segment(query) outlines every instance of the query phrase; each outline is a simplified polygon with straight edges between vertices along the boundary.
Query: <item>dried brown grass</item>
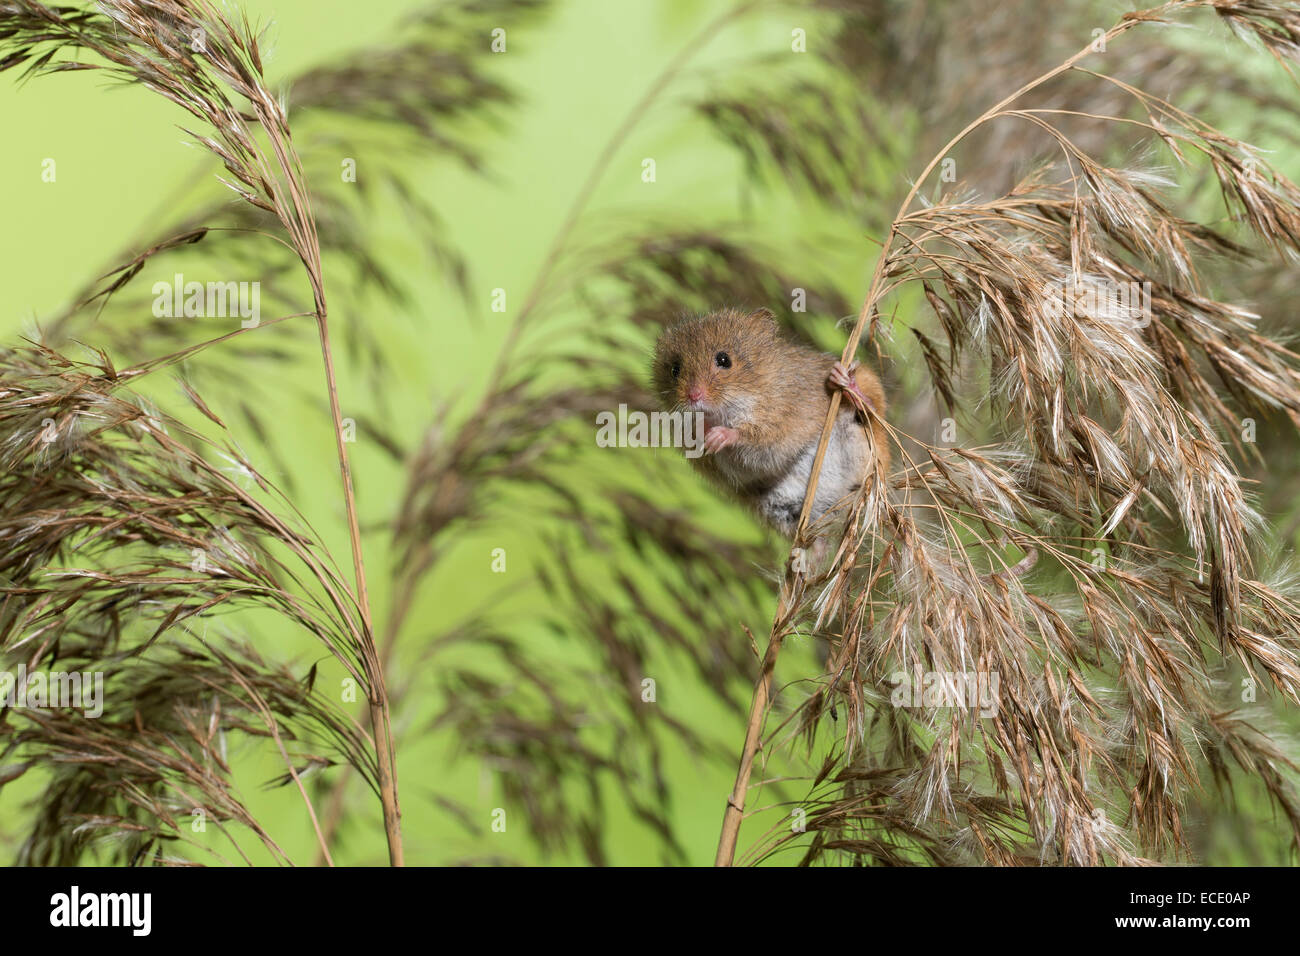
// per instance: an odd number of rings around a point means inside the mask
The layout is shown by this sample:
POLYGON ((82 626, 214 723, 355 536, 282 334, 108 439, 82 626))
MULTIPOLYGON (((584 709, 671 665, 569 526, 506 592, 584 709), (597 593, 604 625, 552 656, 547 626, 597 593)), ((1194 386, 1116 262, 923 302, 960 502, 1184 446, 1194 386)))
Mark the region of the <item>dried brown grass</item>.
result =
MULTIPOLYGON (((1230 451, 1247 413, 1279 411, 1300 425, 1300 356, 1260 332, 1249 311, 1214 298, 1200 278, 1200 262, 1230 255, 1245 269, 1254 251, 1292 256, 1300 247, 1300 190, 1247 146, 1155 95, 1084 66, 1088 47, 986 111, 947 143, 920 174, 889 229, 866 300, 844 352, 851 359, 861 332, 887 354, 891 346, 880 315, 890 294, 920 285, 939 325, 939 342, 915 329, 937 391, 961 414, 972 407, 1004 424, 993 447, 944 447, 907 436, 920 450, 895 479, 894 497, 868 491, 848 509, 843 542, 830 572, 812 580, 792 566, 786 577, 718 857, 729 864, 781 641, 803 625, 826 633, 833 646, 825 682, 767 737, 764 752, 780 745, 787 727, 813 737, 828 708, 845 713, 840 746, 813 779, 810 859, 832 848, 888 861, 873 839, 882 829, 922 853, 926 842, 881 818, 877 800, 922 827, 951 827, 955 845, 984 862, 1133 863, 1188 851, 1182 816, 1208 750, 1259 776, 1300 839, 1300 804, 1286 774, 1296 767, 1279 747, 1231 712, 1220 674, 1221 661, 1235 660, 1250 680, 1300 704, 1300 606, 1289 574, 1257 576, 1259 520, 1230 451), (1039 87, 1066 72, 1121 89, 1137 112, 1083 116, 1141 132, 1164 145, 1178 165, 1208 164, 1233 215, 1231 225, 1195 222, 1176 213, 1177 184, 1151 169, 1105 165, 1071 137, 1063 122, 1080 111, 1037 106, 1039 87), (990 201, 952 192, 914 203, 937 165, 977 129, 1001 119, 1030 124, 1059 156, 990 201), (980 720, 970 708, 884 709, 879 691, 899 671, 997 674, 1002 686, 995 713, 980 720), (1083 301, 1057 310, 1061 282, 1150 283, 1152 315, 1083 301), (989 370, 986 401, 966 409, 955 395, 963 355, 977 355, 989 370), (858 781, 892 770, 899 775, 890 788, 865 791, 858 781), (1041 556, 1030 574, 1006 574, 1018 556, 1041 556)), ((1191 1, 1126 15, 1104 37, 1114 47, 1130 31, 1207 8, 1280 59, 1292 61, 1300 38, 1300 13, 1286 4, 1191 1)), ((768 854, 802 836, 770 832, 751 853, 768 854)))

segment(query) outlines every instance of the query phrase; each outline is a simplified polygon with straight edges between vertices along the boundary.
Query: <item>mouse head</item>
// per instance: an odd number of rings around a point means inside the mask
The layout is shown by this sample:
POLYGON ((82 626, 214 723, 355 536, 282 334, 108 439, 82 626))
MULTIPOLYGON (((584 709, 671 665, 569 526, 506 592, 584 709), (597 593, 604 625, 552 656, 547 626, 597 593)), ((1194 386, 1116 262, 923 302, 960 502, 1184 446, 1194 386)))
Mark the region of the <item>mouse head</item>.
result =
POLYGON ((754 311, 724 309, 707 315, 686 320, 665 330, 657 343, 653 368, 654 385, 663 407, 672 411, 701 411, 718 423, 735 424, 746 417, 762 397, 764 375, 770 373, 772 352, 781 342, 780 330, 773 314, 765 309, 754 311))

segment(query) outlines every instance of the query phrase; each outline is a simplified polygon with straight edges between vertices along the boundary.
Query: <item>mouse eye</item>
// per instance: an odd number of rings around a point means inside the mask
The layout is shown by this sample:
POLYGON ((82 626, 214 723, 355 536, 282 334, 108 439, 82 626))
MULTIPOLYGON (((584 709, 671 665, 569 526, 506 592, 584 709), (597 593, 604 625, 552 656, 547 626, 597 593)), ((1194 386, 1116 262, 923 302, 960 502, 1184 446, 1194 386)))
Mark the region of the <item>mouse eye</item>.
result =
POLYGON ((723 368, 730 368, 732 363, 729 355, 725 352, 720 351, 715 356, 715 362, 718 367, 723 368))
POLYGON ((680 374, 681 368, 681 362, 678 360, 674 360, 670 366, 670 373, 673 379, 677 379, 680 374))

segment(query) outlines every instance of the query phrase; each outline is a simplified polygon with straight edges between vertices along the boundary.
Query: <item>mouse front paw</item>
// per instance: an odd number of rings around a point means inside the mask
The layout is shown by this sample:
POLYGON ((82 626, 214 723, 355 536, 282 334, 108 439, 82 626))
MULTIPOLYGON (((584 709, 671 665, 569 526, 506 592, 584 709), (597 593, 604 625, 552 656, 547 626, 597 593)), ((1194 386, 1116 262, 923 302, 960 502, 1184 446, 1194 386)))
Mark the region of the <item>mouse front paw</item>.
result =
POLYGON ((740 436, 736 429, 722 426, 714 426, 705 433, 704 446, 705 453, 713 454, 737 442, 740 436))
POLYGON ((834 387, 843 391, 846 398, 863 417, 867 416, 868 409, 871 405, 870 399, 866 396, 857 382, 856 373, 859 367, 859 363, 855 362, 846 367, 841 361, 835 361, 829 376, 829 381, 834 387))

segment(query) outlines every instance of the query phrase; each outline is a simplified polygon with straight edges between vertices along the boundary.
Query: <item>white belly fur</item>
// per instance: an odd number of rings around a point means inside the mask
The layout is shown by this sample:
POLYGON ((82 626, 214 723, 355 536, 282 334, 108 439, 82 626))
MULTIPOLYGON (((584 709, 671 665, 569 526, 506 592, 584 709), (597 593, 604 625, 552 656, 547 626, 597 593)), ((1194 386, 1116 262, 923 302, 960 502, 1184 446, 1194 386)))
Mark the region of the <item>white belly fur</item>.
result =
MULTIPOLYGON (((844 497, 857 491, 866 473, 870 453, 867 439, 861 426, 852 414, 838 416, 821 468, 815 496, 809 518, 809 526, 813 525, 844 497)), ((793 535, 797 525, 818 443, 815 439, 801 450, 785 473, 757 502, 759 512, 773 527, 787 535, 793 535)))

